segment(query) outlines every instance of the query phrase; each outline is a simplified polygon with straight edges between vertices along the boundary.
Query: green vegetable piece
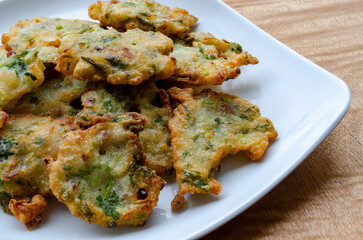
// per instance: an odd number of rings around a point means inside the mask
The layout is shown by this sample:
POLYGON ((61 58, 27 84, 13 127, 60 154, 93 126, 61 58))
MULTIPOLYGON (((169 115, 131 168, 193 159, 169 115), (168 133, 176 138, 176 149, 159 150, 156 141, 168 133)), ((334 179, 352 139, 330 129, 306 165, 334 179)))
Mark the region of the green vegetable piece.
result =
POLYGON ((14 143, 10 140, 2 138, 0 138, 0 157, 6 157, 10 155, 14 154, 12 149, 14 145, 14 143))
POLYGON ((234 52, 238 54, 242 52, 243 51, 242 46, 236 43, 230 43, 229 48, 232 52, 234 52))
POLYGON ((38 80, 37 79, 34 75, 28 72, 25 72, 24 75, 29 77, 34 81, 38 80))
POLYGON ((105 59, 109 62, 110 62, 112 66, 116 67, 122 70, 124 70, 128 68, 128 64, 124 63, 119 57, 110 55, 108 56, 106 56, 105 59))

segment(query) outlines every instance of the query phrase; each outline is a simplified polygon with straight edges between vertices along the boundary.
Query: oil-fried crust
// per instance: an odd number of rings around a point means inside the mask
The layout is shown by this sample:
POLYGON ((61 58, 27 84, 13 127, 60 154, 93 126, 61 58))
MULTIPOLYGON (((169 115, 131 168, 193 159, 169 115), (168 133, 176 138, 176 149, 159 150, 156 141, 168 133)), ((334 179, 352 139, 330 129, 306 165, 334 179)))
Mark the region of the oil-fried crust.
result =
POLYGON ((89 31, 76 35, 67 35, 63 40, 59 50, 62 53, 55 69, 65 74, 71 74, 78 79, 99 82, 106 81, 112 84, 119 85, 137 85, 146 80, 152 78, 156 80, 168 78, 174 73, 176 63, 175 59, 168 56, 173 49, 173 41, 160 33, 150 32, 145 32, 139 29, 129 30, 124 33, 120 33, 112 29, 108 30, 103 29, 99 30, 91 28, 89 31))
POLYGON ((169 36, 177 35, 178 36, 189 31, 189 28, 195 25, 198 20, 199 19, 189 14, 186 10, 179 8, 170 9, 170 8, 155 1, 149 0, 138 0, 118 1, 113 0, 106 2, 99 1, 89 7, 89 15, 92 19, 100 21, 102 25, 112 27, 120 31, 137 28, 147 31, 157 31, 169 36))
POLYGON ((101 27, 96 23, 84 20, 71 20, 56 18, 51 18, 41 17, 39 18, 35 18, 31 20, 20 20, 15 26, 11 27, 8 33, 3 34, 1 40, 7 51, 14 51, 19 53, 31 49, 38 52, 38 58, 46 64, 52 63, 53 64, 57 63, 59 56, 58 49, 64 37, 70 35, 77 34, 81 34, 91 28, 95 29, 96 28, 101 29, 101 27))
POLYGON ((222 93, 218 93, 208 89, 204 89, 199 93, 191 89, 170 88, 168 92, 171 98, 181 103, 174 111, 174 116, 169 122, 169 127, 171 131, 172 143, 172 155, 178 183, 180 188, 179 194, 192 193, 210 193, 218 194, 221 190, 220 184, 214 179, 214 175, 222 158, 229 154, 235 154, 240 151, 245 151, 248 157, 254 160, 260 160, 269 143, 269 139, 273 139, 277 137, 277 133, 269 119, 260 116, 260 112, 258 107, 238 97, 222 93))
POLYGON ((32 91, 36 89, 44 80, 44 74, 43 72, 45 68, 41 61, 36 58, 36 52, 32 51, 24 51, 17 54, 14 52, 7 52, 1 45, 0 50, 0 109, 14 105, 23 95, 32 91))
POLYGON ((79 111, 80 100, 79 100, 84 93, 94 88, 94 84, 88 81, 78 80, 73 77, 60 74, 61 75, 53 79, 48 79, 36 90, 23 96, 13 107, 4 108, 5 112, 16 114, 32 114, 36 115, 49 116, 53 118, 58 118, 66 116, 74 117, 79 111))
POLYGON ((207 85, 221 85, 223 82, 237 77, 240 73, 239 67, 243 65, 253 64, 257 64, 258 60, 247 52, 243 51, 241 45, 229 42, 215 38, 212 34, 199 32, 191 32, 182 39, 177 40, 174 44, 174 52, 169 55, 177 59, 177 72, 169 79, 172 81, 177 81, 188 82, 188 84, 196 86, 207 85))
POLYGON ((86 128, 101 122, 116 122, 123 121, 125 114, 131 111, 138 111, 145 119, 146 123, 143 131, 139 132, 139 138, 146 156, 145 165, 159 173, 170 173, 173 168, 171 158, 170 132, 168 128, 168 121, 172 116, 172 112, 168 95, 165 90, 157 88, 154 82, 148 82, 137 86, 117 86, 119 87, 102 86, 100 89, 88 92, 82 96, 82 104, 85 108, 76 115, 75 122, 82 128, 86 128))
POLYGON ((21 198, 30 197, 39 194, 45 196, 51 195, 48 177, 49 172, 47 167, 50 162, 56 160, 58 151, 58 147, 61 141, 67 132, 75 129, 71 121, 67 118, 60 119, 56 121, 49 118, 31 115, 9 115, 9 119, 0 131, 0 192, 5 192, 8 197, 13 198, 21 198))
POLYGON ((95 223, 105 227, 113 227, 117 225, 143 225, 149 217, 157 203, 159 193, 164 185, 164 180, 157 176, 154 171, 136 164, 142 157, 141 147, 138 141, 136 134, 126 129, 121 123, 100 123, 84 131, 74 131, 68 134, 66 139, 61 144, 58 160, 52 164, 50 176, 51 189, 58 200, 66 204, 72 213, 90 223, 95 223))
POLYGON ((11 199, 9 204, 9 208, 16 218, 26 226, 28 230, 30 230, 39 225, 41 221, 41 213, 45 210, 47 206, 47 202, 45 198, 43 196, 39 195, 34 195, 30 201, 23 199, 21 200, 11 199))

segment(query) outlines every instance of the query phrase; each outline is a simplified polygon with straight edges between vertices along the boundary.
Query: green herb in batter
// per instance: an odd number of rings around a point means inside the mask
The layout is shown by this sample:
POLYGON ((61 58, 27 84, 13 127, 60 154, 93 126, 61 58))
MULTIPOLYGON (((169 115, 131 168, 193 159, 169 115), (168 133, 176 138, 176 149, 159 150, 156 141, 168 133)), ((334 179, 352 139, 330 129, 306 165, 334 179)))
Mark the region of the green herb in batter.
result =
POLYGON ((103 190, 102 195, 98 195, 96 198, 98 206, 100 207, 107 216, 111 216, 114 220, 117 220, 120 216, 119 212, 115 208, 121 204, 123 200, 117 195, 115 191, 110 192, 111 187, 111 183, 112 182, 108 181, 105 186, 103 190))

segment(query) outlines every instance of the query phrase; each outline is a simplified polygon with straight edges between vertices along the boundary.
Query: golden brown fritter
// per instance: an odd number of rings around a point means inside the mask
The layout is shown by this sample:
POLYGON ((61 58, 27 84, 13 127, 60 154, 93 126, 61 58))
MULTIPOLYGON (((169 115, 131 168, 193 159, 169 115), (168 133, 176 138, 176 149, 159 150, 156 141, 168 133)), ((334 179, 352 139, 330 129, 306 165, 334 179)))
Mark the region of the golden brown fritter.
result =
POLYGON ((33 51, 24 51, 18 54, 12 52, 8 52, 0 45, 0 109, 14 105, 23 95, 30 92, 35 90, 44 80, 44 74, 43 72, 45 68, 41 61, 36 58, 37 53, 33 51))
POLYGON ((170 77, 175 72, 175 59, 168 56, 173 49, 173 41, 160 33, 150 32, 145 32, 139 29, 129 30, 124 33, 120 33, 112 29, 108 30, 103 29, 99 30, 91 28, 89 31, 76 35, 67 35, 63 39, 59 49, 62 53, 55 69, 65 74, 72 75, 77 79, 95 81, 95 82, 106 81, 112 84, 119 85, 137 85, 146 80, 151 78, 156 80, 170 77))
POLYGON ((131 111, 138 111, 146 120, 144 130, 139 133, 139 138, 146 156, 145 165, 159 173, 165 172, 168 173, 173 169, 171 158, 170 132, 168 128, 168 122, 172 115, 172 112, 168 96, 165 90, 157 88, 155 84, 151 82, 147 82, 137 86, 111 86, 101 87, 100 89, 88 92, 82 96, 82 104, 85 108, 77 114, 75 121, 81 128, 86 128, 101 122, 116 122, 123 121, 125 114, 131 111))
POLYGON ((4 108, 5 111, 9 113, 20 114, 30 114, 46 116, 50 116, 53 118, 58 118, 66 116, 74 117, 78 112, 80 106, 77 106, 78 102, 80 103, 80 99, 83 94, 93 88, 93 85, 90 81, 78 80, 73 77, 60 74, 61 75, 53 79, 48 79, 36 90, 23 96, 17 103, 15 106, 8 108, 4 108))
POLYGON ((189 31, 189 28, 195 25, 198 20, 197 18, 189 14, 186 10, 179 8, 170 9, 170 8, 152 0, 138 0, 118 1, 112 0, 107 2, 101 2, 99 1, 89 7, 89 15, 92 19, 100 21, 104 26, 109 26, 121 31, 137 28, 147 31, 157 31, 169 36, 177 35, 178 36, 189 31))
POLYGON ((45 198, 43 196, 39 195, 34 195, 30 201, 23 199, 21 200, 11 199, 9 203, 9 208, 16 218, 26 226, 29 231, 41 223, 41 213, 45 210, 47 206, 47 202, 45 198))
POLYGON ((66 139, 61 144, 58 159, 52 166, 50 175, 51 189, 58 200, 66 204, 72 213, 90 223, 95 223, 105 227, 113 227, 117 225, 143 225, 149 217, 157 203, 159 193, 164 184, 164 180, 157 176, 154 171, 136 164, 142 160, 143 156, 136 134, 127 129, 126 125, 140 124, 131 119, 127 122, 119 123, 100 123, 84 131, 74 131, 68 134, 66 139))
POLYGON ((9 119, 0 131, 0 192, 4 192, 11 198, 21 198, 30 197, 39 194, 47 197, 51 193, 49 186, 47 165, 52 161, 56 160, 58 152, 58 146, 66 133, 74 128, 70 120, 66 118, 55 121, 47 117, 43 117, 31 115, 9 115, 9 119))
POLYGON ((169 127, 171 131, 172 147, 172 155, 178 183, 180 188, 179 194, 192 193, 206 193, 210 192, 216 194, 220 192, 221 188, 220 184, 214 179, 214 174, 217 169, 222 158, 229 154, 235 154, 241 150, 245 151, 246 155, 253 160, 259 160, 265 151, 269 143, 269 139, 273 139, 277 137, 277 133, 269 119, 260 116, 260 112, 258 107, 236 96, 215 92, 209 89, 205 89, 198 93, 191 89, 170 88, 168 92, 171 98, 181 103, 174 111, 174 116, 169 122, 169 127))
POLYGON ((258 62, 257 58, 253 57, 247 52, 243 51, 241 45, 229 42, 215 38, 212 34, 199 32, 193 32, 186 35, 182 40, 177 40, 174 44, 174 51, 169 55, 177 59, 177 70, 170 80, 187 82, 191 85, 198 86, 211 84, 214 85, 220 85, 225 81, 235 78, 240 74, 240 65, 257 64, 258 62))
POLYGON ((2 35, 2 41, 7 51, 14 51, 18 53, 31 49, 38 52, 38 57, 43 63, 47 64, 49 63, 56 64, 59 57, 58 49, 64 37, 74 34, 81 34, 91 29, 96 29, 101 28, 98 24, 90 21, 82 20, 71 20, 56 18, 51 18, 41 17, 39 18, 35 18, 31 20, 21 20, 6 33, 2 35))

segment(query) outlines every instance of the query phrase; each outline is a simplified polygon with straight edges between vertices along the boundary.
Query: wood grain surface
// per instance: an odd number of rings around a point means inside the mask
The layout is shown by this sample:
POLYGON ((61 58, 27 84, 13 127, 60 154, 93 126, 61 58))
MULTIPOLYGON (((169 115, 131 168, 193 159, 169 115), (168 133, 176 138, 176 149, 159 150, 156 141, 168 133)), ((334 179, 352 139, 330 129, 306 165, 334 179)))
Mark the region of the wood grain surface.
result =
POLYGON ((352 95, 352 102, 346 115, 338 126, 293 173, 264 198, 249 209, 228 223, 203 238, 203 240, 228 239, 363 239, 363 159, 362 134, 363 92, 362 86, 363 78, 363 0, 225 0, 225 2, 265 31, 299 53, 340 78, 346 82, 350 88, 352 95))

